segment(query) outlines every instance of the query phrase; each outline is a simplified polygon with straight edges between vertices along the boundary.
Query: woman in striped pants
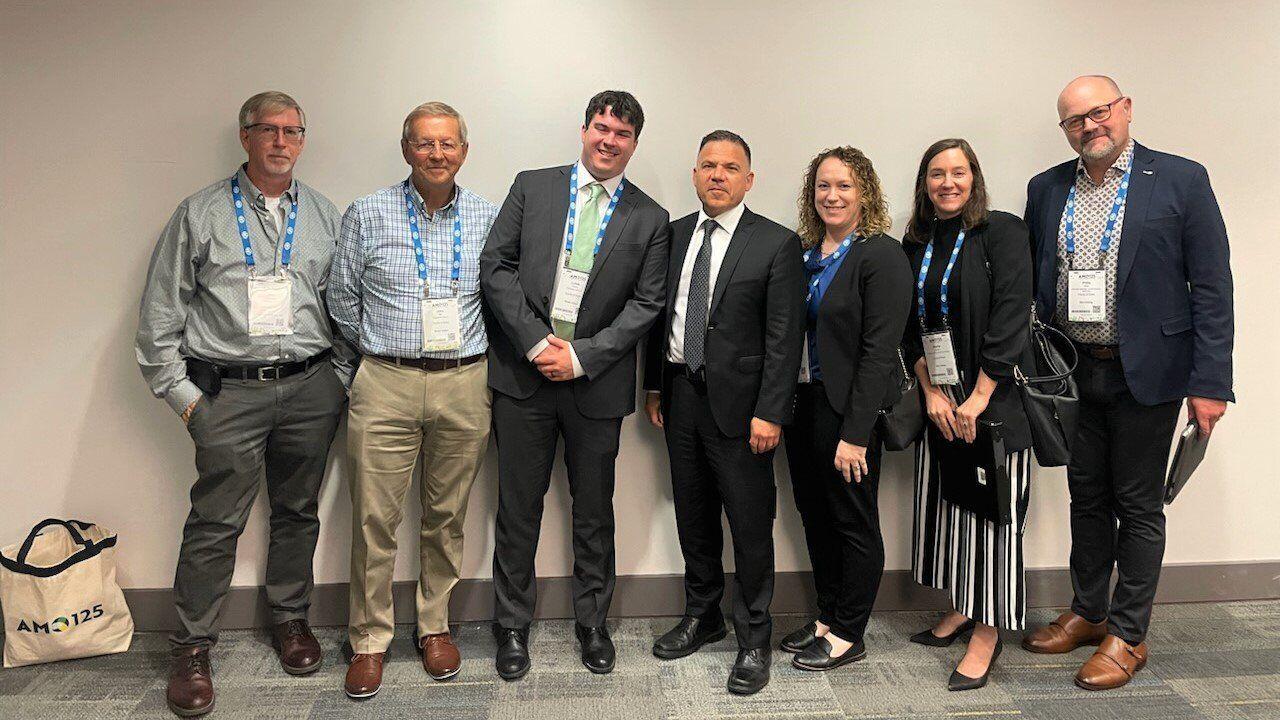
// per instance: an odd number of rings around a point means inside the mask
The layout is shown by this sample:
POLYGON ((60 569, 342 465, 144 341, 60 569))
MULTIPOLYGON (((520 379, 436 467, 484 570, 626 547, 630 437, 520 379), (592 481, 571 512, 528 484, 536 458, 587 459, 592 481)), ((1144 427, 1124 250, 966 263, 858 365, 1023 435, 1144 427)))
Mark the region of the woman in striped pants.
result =
POLYGON ((1013 367, 1031 360, 1028 328, 1032 286, 1028 232, 1021 220, 1007 213, 989 210, 985 183, 975 153, 964 139, 938 141, 925 152, 917 173, 914 207, 904 243, 916 280, 911 319, 904 337, 904 355, 919 377, 929 424, 916 450, 913 555, 913 572, 917 583, 948 591, 954 608, 934 627, 912 636, 911 641, 940 648, 971 632, 968 649, 947 684, 952 691, 982 688, 1000 651, 999 629, 1019 630, 1024 627, 1025 599, 1022 541, 1031 477, 1030 429, 1013 381, 1013 367))

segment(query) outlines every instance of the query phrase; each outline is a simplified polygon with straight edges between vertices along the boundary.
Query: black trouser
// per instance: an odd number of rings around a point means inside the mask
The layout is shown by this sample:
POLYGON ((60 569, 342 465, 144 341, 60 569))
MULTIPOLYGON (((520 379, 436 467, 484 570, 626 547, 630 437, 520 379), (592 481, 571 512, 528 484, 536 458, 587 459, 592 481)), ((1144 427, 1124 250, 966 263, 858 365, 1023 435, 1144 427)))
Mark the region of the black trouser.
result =
POLYGON ((768 647, 773 626, 769 612, 774 586, 774 553, 772 529, 776 506, 776 488, 773 472, 773 451, 754 455, 749 446, 749 436, 728 437, 719 430, 713 417, 708 398, 685 377, 676 377, 671 383, 671 395, 663 421, 669 454, 678 535, 685 564, 686 615, 718 619, 724 590, 722 507, 732 535, 735 562, 734 625, 739 647, 747 649, 768 647))
POLYGON ((1108 620, 1108 632, 1133 645, 1145 639, 1165 548, 1164 481, 1169 452, 1181 405, 1178 400, 1148 407, 1137 402, 1128 389, 1119 360, 1099 360, 1081 352, 1076 377, 1081 397, 1079 428, 1068 471, 1071 506, 1072 545, 1070 563, 1074 594, 1072 611, 1090 621, 1108 620), (1113 565, 1119 576, 1113 593, 1109 587, 1113 565))
POLYGON ((803 523, 816 588, 819 622, 829 626, 838 637, 855 643, 862 638, 877 594, 884 566, 884 548, 878 516, 878 488, 881 459, 881 443, 874 428, 870 437, 866 457, 869 473, 859 482, 847 482, 834 465, 842 419, 829 404, 823 384, 811 383, 797 386, 795 422, 786 429, 785 437, 794 497, 803 523))
POLYGON ((506 628, 527 628, 532 621, 536 599, 535 560, 544 505, 558 438, 564 435, 564 455, 572 504, 572 540, 574 562, 571 586, 576 620, 584 626, 596 627, 604 624, 615 586, 615 561, 613 495, 621 418, 594 419, 579 413, 571 382, 547 382, 527 399, 517 399, 494 390, 492 402, 493 427, 499 456, 499 487, 493 567, 496 622, 506 628))

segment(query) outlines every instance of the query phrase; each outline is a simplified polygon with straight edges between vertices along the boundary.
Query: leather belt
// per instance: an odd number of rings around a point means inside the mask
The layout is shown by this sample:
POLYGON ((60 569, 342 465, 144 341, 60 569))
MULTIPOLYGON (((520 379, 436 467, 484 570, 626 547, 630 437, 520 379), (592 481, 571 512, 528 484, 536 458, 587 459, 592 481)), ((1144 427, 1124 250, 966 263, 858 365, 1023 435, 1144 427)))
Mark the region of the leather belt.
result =
POLYGON ((302 373, 319 363, 327 359, 331 354, 331 349, 327 349, 304 360, 276 365, 222 365, 209 363, 221 378, 267 381, 278 380, 302 373))
POLYGON ((434 372, 457 368, 473 364, 485 358, 485 353, 459 358, 446 359, 422 357, 418 358, 402 358, 379 355, 370 355, 368 356, 393 365, 416 368, 423 371, 434 372))
POLYGON ((689 382, 698 394, 705 395, 707 390, 705 371, 705 366, 695 371, 690 371, 687 364, 677 363, 666 361, 665 364, 668 373, 674 376, 683 378, 689 382))
POLYGON ((1093 358, 1099 360, 1116 360, 1120 358, 1120 355, 1118 346, 1104 345, 1093 345, 1077 343, 1077 347, 1083 352, 1093 358))

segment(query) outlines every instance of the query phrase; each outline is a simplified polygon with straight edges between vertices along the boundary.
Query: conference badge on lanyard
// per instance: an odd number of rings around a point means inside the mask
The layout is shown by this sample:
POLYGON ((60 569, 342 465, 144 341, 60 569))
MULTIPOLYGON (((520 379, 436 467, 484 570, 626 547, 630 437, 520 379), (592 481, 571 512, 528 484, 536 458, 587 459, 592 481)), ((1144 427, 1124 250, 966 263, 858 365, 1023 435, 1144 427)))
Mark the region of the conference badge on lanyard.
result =
POLYGON ((293 335, 292 283, 286 272, 290 261, 293 243, 296 237, 296 223, 300 198, 290 207, 277 274, 265 276, 256 276, 256 265, 245 215, 245 203, 237 178, 233 176, 231 183, 233 206, 248 272, 248 332, 251 337, 293 335))
POLYGON ((418 284, 421 289, 422 351, 427 352, 440 352, 458 350, 461 346, 461 331, 459 285, 462 244, 461 214, 456 208, 451 241, 453 253, 450 275, 452 292, 450 297, 430 298, 430 286, 428 279, 426 259, 421 238, 421 232, 409 187, 409 181, 404 181, 403 189, 407 217, 414 246, 418 275, 418 284))
MULTIPOLYGON (((566 263, 560 268, 551 313, 553 319, 563 322, 576 324, 578 315, 591 273, 568 266, 572 257, 575 229, 577 220, 576 212, 578 189, 577 162, 571 172, 570 180, 568 216, 564 249, 566 263)), ((593 259, 598 256, 605 234, 607 226, 616 208, 624 188, 626 180, 622 179, 615 190, 600 223, 596 236, 593 252, 593 259)))
POLYGON ((940 293, 941 315, 943 319, 943 329, 935 331, 926 331, 925 284, 933 254, 933 243, 932 239, 926 248, 917 280, 917 305, 923 348, 931 383, 935 385, 957 385, 962 382, 949 323, 948 283, 965 238, 965 232, 960 230, 941 281, 940 293))
POLYGON ((1131 168, 1123 176, 1107 218, 1099 248, 1100 265, 1098 269, 1074 269, 1074 259, 1076 234, 1074 221, 1076 200, 1076 185, 1071 186, 1065 211, 1065 227, 1066 251, 1068 258, 1068 322, 1103 322, 1105 318, 1107 285, 1104 264, 1116 233, 1120 214, 1125 205, 1131 173, 1131 168))

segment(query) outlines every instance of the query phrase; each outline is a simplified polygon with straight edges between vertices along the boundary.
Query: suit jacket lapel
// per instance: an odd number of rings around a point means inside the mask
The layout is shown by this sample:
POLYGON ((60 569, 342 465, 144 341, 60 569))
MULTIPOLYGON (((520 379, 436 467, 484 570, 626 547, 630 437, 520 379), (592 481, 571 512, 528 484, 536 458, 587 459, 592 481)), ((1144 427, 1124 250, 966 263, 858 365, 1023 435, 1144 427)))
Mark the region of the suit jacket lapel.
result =
POLYGON ((1150 205, 1150 199, 1156 180, 1153 164, 1155 156, 1142 145, 1135 143, 1134 154, 1129 189, 1125 204, 1125 212, 1121 230, 1117 270, 1117 297, 1122 295, 1128 276, 1132 269, 1142 238, 1142 230, 1150 205))
MULTIPOLYGON (((849 276, 854 270, 853 266, 859 261, 866 239, 866 237, 851 244, 847 254, 843 259, 824 295, 819 310, 819 314, 829 303, 832 308, 843 308, 839 303, 845 289, 849 284, 848 280, 849 276)), ((812 278, 805 274, 806 282, 812 282, 812 278)))
POLYGON ((673 311, 678 293, 683 267, 698 215, 694 214, 688 217, 688 221, 681 219, 672 224, 672 234, 668 267, 667 290, 667 301, 663 315, 665 326, 665 331, 663 336, 664 348, 673 322, 673 311))
POLYGON ((563 247, 569 202, 569 177, 572 166, 568 165, 560 168, 550 189, 552 195, 548 237, 551 244, 549 254, 553 259, 546 269, 544 278, 546 294, 550 295, 554 287, 555 278, 562 264, 561 255, 563 247))
POLYGON ((748 243, 756 217, 749 209, 745 208, 743 214, 736 228, 721 264, 715 282, 712 300, 708 317, 711 317, 727 289, 730 278, 748 243))
POLYGON ((1046 278, 1047 282, 1040 284, 1047 294, 1037 298, 1042 317, 1052 317, 1056 312, 1058 273, 1058 258, 1059 230, 1069 193, 1076 179, 1075 164, 1068 164, 1061 180, 1051 186, 1048 199, 1040 221, 1043 234, 1040 244, 1040 257, 1036 259, 1040 264, 1040 276, 1046 278))
MULTIPOLYGON (((622 194, 607 226, 600 250, 593 263, 584 294, 590 290, 599 274, 600 269, 606 261, 624 230, 630 215, 633 205, 632 195, 636 192, 635 187, 628 181, 624 180, 625 184, 622 194)), ((567 201, 565 212, 567 214, 567 201)))

